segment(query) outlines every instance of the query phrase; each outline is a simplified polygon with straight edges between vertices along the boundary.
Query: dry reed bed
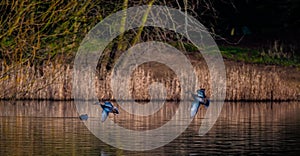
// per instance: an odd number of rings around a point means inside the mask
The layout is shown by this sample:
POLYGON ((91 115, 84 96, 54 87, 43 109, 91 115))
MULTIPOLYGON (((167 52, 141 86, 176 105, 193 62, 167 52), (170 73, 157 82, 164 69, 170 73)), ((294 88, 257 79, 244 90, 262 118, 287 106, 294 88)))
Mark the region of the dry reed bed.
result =
MULTIPOLYGON (((230 62, 226 62, 227 86, 226 100, 299 100, 300 80, 299 72, 294 68, 287 68, 275 66, 267 66, 248 64, 230 62)), ((2 65, 0 73, 1 74, 0 85, 2 90, 0 93, 0 99, 39 99, 62 100, 71 100, 72 82, 73 70, 71 65, 64 65, 57 63, 49 63, 38 67, 29 65, 18 66, 12 69, 6 68, 2 65)), ((149 100, 150 96, 148 90, 150 85, 154 82, 161 82, 166 88, 168 100, 180 100, 180 83, 175 75, 170 71, 161 72, 159 76, 154 74, 158 74, 143 67, 137 69, 132 74, 132 81, 130 89, 133 94, 133 98, 137 100, 149 100)), ((110 74, 107 76, 101 76, 103 78, 95 77, 95 91, 99 99, 114 99, 110 85, 110 74)), ((210 87, 209 72, 205 62, 198 61, 197 63, 193 63, 200 83, 199 88, 206 88, 209 96, 210 94, 210 87)), ((89 88, 86 88, 85 92, 88 96, 89 88)))

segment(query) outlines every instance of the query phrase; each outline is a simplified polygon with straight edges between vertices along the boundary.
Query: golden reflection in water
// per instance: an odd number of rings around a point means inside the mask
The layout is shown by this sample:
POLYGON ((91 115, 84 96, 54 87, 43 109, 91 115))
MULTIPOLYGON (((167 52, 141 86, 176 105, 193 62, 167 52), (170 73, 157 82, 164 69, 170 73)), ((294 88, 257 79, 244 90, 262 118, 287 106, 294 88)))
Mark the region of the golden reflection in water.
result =
MULTIPOLYGON (((127 151, 118 150, 103 143, 93 136, 78 118, 78 114, 74 105, 72 102, 26 101, 18 101, 14 102, 0 101, 0 155, 40 155, 71 155, 86 154, 90 152, 109 151, 113 150, 115 155, 119 153, 121 155, 127 151)), ((189 127, 175 142, 155 150, 157 153, 163 153, 167 150, 172 150, 174 145, 182 147, 181 152, 187 154, 190 152, 201 152, 197 150, 212 149, 218 149, 224 142, 224 147, 234 147, 238 150, 248 148, 252 151, 251 146, 261 146, 267 144, 271 144, 273 148, 281 149, 276 144, 280 145, 279 140, 283 140, 289 128, 289 125, 293 126, 300 122, 300 106, 298 102, 291 102, 273 103, 269 102, 253 103, 225 103, 221 113, 216 124, 206 136, 202 137, 197 136, 200 125, 205 113, 205 108, 201 108, 189 127), (218 137, 222 138, 218 143, 218 137), (209 147, 206 142, 210 143, 209 147)), ((124 127, 139 131, 157 128, 171 119, 178 107, 178 103, 171 102, 167 102, 161 110, 149 117, 135 116, 127 113, 120 109, 120 114, 116 116, 112 115, 109 118, 124 127)))
MULTIPOLYGON (((223 122, 227 120, 233 124, 237 124, 245 122, 259 122, 262 124, 272 122, 276 122, 292 116, 296 114, 300 106, 297 102, 283 102, 279 103, 265 102, 258 103, 250 102, 246 103, 225 103, 219 118, 221 118, 223 122)), ((74 117, 78 117, 74 103, 71 101, 63 102, 65 101, 38 101, 16 101, 12 102, 6 101, 0 101, 0 116, 25 117, 63 117, 67 118, 74 117)), ((170 120, 175 113, 178 107, 179 103, 175 102, 166 102, 162 108, 162 109, 150 116, 138 116, 128 113, 119 107, 120 114, 115 116, 110 114, 109 118, 124 127, 129 128, 135 130, 139 130, 154 129, 170 120)), ((205 114, 206 110, 204 107, 200 107, 200 108, 192 123, 200 126, 201 122, 205 114)), ((100 114, 87 114, 90 116, 101 116, 101 109, 98 105, 93 105, 92 108, 99 107, 97 112, 95 112, 100 114)), ((23 118, 20 118, 15 122, 20 122, 22 121, 17 121, 23 118)))

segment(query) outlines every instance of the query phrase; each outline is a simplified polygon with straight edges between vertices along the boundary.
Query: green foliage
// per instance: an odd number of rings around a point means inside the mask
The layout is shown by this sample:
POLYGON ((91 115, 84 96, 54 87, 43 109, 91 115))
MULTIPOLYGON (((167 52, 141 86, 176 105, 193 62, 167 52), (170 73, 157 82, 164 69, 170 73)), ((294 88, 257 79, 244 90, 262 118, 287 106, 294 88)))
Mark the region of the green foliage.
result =
POLYGON ((53 0, 37 0, 33 1, 17 0, 13 0, 11 1, 1 1, 0 6, 1 13, 0 18, 0 59, 8 65, 18 63, 22 63, 29 61, 35 64, 45 60, 50 60, 56 58, 53 56, 58 56, 63 58, 67 58, 75 52, 86 33, 107 14, 114 12, 119 8, 116 4, 104 1, 96 1, 88 0, 80 2, 75 1, 53 0))
MULTIPOLYGON (((88 31, 92 28, 101 20, 107 16, 117 11, 127 7, 148 4, 148 2, 138 0, 134 1, 128 1, 126 5, 123 0, 119 0, 112 2, 103 0, 99 1, 88 0, 82 1, 46 0, 34 0, 30 1, 22 0, 4 0, 0 2, 0 60, 8 65, 30 62, 37 64, 42 62, 59 58, 63 61, 66 59, 72 59, 80 43, 88 31)), ((245 48, 227 47, 221 47, 222 54, 227 58, 240 61, 259 63, 294 65, 299 65, 299 57, 292 53, 286 53, 280 44, 274 43, 274 46, 264 50, 254 50, 245 48)), ((213 29, 217 29, 214 25, 226 26, 228 23, 219 23, 218 13, 229 12, 229 14, 224 14, 224 18, 232 17, 229 11, 236 12, 231 3, 212 1, 214 3, 209 4, 205 1, 197 1, 191 0, 187 5, 187 12, 201 21, 214 21, 205 25, 213 29)), ((123 45, 134 43, 131 39, 135 38, 138 40, 148 41, 152 39, 164 41, 181 50, 189 52, 194 52, 198 50, 193 44, 187 42, 180 37, 178 39, 176 34, 168 33, 161 31, 156 31, 151 34, 144 28, 145 33, 137 31, 130 34, 128 38, 124 39, 118 41, 118 49, 124 50, 123 45)), ((251 4, 251 7, 258 11, 256 13, 263 13, 269 3, 263 2, 257 6, 258 2, 238 1, 233 1, 239 11, 243 11, 243 7, 248 6, 243 3, 251 4)), ((295 0, 291 0, 288 4, 287 1, 278 4, 274 2, 274 7, 280 7, 279 10, 283 10, 292 4, 293 8, 289 8, 293 18, 297 17, 299 3, 295 0)), ((156 5, 163 5, 184 10, 183 1, 168 1, 160 2, 158 1, 152 2, 156 5)), ((298 27, 297 23, 294 25, 287 23, 291 28, 298 27)), ((244 20, 233 18, 236 23, 244 20)), ((256 25, 254 21, 252 27, 262 28, 256 25)), ((250 22, 245 24, 251 28, 250 22)), ((248 15, 248 11, 243 14, 241 15, 248 15)), ((278 21, 280 24, 285 22, 278 21)), ((243 18, 245 16, 237 16, 243 18)), ((157 28, 153 30, 161 30, 157 28)), ((280 16, 281 18, 286 16, 280 16)))
POLYGON ((267 50, 270 51, 267 53, 263 51, 265 50, 258 50, 246 48, 227 46, 222 46, 221 45, 220 50, 224 58, 236 61, 242 61, 250 63, 269 64, 279 65, 288 66, 295 66, 300 67, 300 60, 299 56, 294 55, 292 56, 288 55, 283 52, 282 51, 280 55, 275 51, 271 51, 275 49, 271 49, 267 50))
MULTIPOLYGON (((264 49, 259 50, 251 48, 246 48, 235 46, 219 46, 219 48, 223 57, 230 60, 237 61, 241 61, 249 63, 268 64, 278 65, 289 66, 295 66, 300 67, 300 57, 298 56, 293 52, 284 52, 282 46, 283 48, 282 44, 281 46, 276 45, 276 41, 273 46, 272 44, 267 50, 267 52, 266 53, 264 49)), ((181 42, 173 42, 169 44, 180 50, 195 54, 199 51, 196 46, 195 46, 191 43, 189 43, 183 42, 184 48, 182 48, 181 42)))

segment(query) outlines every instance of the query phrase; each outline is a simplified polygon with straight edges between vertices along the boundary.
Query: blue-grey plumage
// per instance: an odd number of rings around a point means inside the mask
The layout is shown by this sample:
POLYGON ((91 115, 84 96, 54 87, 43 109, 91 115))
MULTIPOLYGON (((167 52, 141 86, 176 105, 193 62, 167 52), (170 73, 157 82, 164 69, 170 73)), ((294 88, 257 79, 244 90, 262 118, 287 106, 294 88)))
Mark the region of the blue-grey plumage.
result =
POLYGON ((119 114, 118 108, 113 106, 111 102, 105 101, 104 104, 102 104, 98 102, 95 104, 100 104, 100 106, 101 106, 103 110, 102 111, 102 117, 101 121, 104 122, 107 118, 109 114, 109 113, 118 114, 119 114))
POLYGON ((195 94, 192 94, 192 97, 195 99, 193 100, 201 103, 204 103, 204 98, 202 98, 195 94))
POLYGON ((195 101, 192 102, 191 113, 191 118, 193 118, 196 114, 198 111, 200 104, 199 102, 195 101))
POLYGON ((103 122, 107 119, 109 112, 108 112, 104 110, 102 110, 102 116, 101 121, 103 122))
POLYGON ((209 99, 207 99, 205 93, 205 89, 199 89, 201 90, 197 90, 197 94, 193 94, 193 93, 191 94, 194 99, 193 103, 192 101, 191 112, 191 118, 192 118, 196 115, 201 104, 205 106, 205 108, 208 108, 209 107, 209 103, 210 103, 209 99))
POLYGON ((79 116, 80 120, 87 120, 88 119, 88 115, 87 114, 83 114, 79 116))

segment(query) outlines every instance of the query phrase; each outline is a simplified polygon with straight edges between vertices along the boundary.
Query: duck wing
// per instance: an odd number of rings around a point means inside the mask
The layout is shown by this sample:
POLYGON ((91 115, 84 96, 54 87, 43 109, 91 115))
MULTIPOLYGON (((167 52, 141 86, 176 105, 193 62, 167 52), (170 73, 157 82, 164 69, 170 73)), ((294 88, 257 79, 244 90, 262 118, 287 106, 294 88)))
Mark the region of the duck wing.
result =
POLYGON ((101 121, 103 122, 107 119, 109 112, 108 112, 103 109, 102 112, 102 116, 101 121))
POLYGON ((101 104, 102 109, 106 111, 107 112, 112 112, 113 108, 114 107, 110 104, 108 104, 104 103, 106 104, 101 104))
POLYGON ((193 97, 195 101, 197 101, 201 103, 204 103, 204 99, 200 97, 195 94, 192 94, 192 98, 193 97))
POLYGON ((192 102, 191 111, 191 118, 193 118, 196 114, 198 111, 200 104, 197 100, 196 100, 192 102))

